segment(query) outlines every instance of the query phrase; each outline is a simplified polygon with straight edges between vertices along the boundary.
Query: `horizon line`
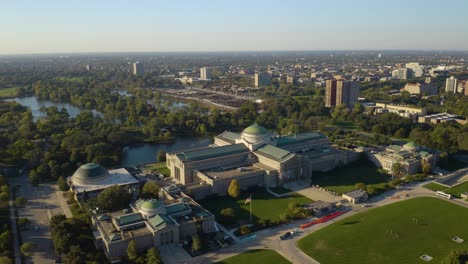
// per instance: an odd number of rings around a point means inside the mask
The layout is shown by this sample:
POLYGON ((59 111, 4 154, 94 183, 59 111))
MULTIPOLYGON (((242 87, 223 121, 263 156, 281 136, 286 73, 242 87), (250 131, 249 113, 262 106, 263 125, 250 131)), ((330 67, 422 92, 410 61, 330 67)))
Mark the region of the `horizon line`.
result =
POLYGON ((52 52, 42 52, 20 53, 0 53, 0 56, 21 56, 44 55, 75 55, 98 54, 120 54, 153 53, 250 53, 277 52, 331 52, 346 51, 350 52, 355 51, 372 51, 376 52, 395 51, 409 51, 432 52, 468 52, 468 49, 309 49, 303 50, 299 49, 295 50, 289 50, 285 49, 281 50, 279 49, 277 50, 191 50, 169 51, 91 51, 87 52, 83 51, 52 52))

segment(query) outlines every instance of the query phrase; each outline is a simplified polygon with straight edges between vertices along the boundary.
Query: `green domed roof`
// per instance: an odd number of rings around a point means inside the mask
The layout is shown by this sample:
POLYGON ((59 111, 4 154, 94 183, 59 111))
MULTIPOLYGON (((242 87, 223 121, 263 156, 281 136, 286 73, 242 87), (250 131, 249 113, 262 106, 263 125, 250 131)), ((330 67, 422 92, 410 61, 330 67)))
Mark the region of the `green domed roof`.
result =
POLYGON ((254 124, 248 127, 243 130, 243 133, 249 134, 253 134, 257 135, 257 134, 261 135, 262 134, 266 134, 270 132, 264 127, 257 124, 254 124))
POLYGON ((163 205, 163 203, 155 199, 150 199, 152 200, 148 200, 142 203, 141 207, 142 209, 151 210, 159 208, 163 205))
POLYGON ((96 163, 88 163, 79 167, 75 172, 72 177, 73 181, 84 184, 88 181, 91 181, 108 177, 109 175, 107 170, 100 165, 96 163))

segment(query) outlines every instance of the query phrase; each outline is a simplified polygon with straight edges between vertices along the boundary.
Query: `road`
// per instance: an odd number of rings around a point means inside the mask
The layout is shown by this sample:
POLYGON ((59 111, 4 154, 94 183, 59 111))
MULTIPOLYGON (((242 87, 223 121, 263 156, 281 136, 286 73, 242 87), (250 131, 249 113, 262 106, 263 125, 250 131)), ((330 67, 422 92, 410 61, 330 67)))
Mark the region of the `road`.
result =
POLYGON ((9 193, 9 203, 10 219, 10 223, 13 239, 13 246, 14 250, 15 264, 21 264, 21 260, 19 240, 17 225, 17 218, 15 214, 14 197, 13 190, 14 186, 12 183, 11 179, 9 179, 10 190, 9 193))
MULTIPOLYGON (((380 195, 373 197, 366 203, 369 207, 362 207, 362 205, 352 205, 350 211, 330 221, 312 226, 294 235, 291 239, 280 241, 278 237, 303 223, 309 222, 311 220, 302 220, 272 228, 259 231, 255 233, 256 237, 249 241, 237 243, 221 250, 193 258, 187 257, 179 259, 168 257, 167 254, 163 254, 163 259, 167 264, 184 263, 196 264, 211 263, 217 262, 246 251, 254 249, 273 249, 293 263, 308 264, 308 263, 315 264, 320 263, 302 252, 297 246, 298 240, 320 229, 353 215, 378 207, 386 205, 403 200, 418 197, 434 197, 444 199, 437 196, 431 191, 422 187, 427 181, 424 182, 412 183, 399 190, 391 190, 380 195), (394 199, 388 199, 393 196, 398 196, 402 197, 408 193, 408 198, 394 199)), ((452 203, 468 208, 468 202, 459 200, 446 200, 452 203)), ((300 192, 304 195, 314 193, 313 189, 300 192)))
POLYGON ((22 176, 10 179, 10 186, 16 186, 16 196, 23 196, 28 200, 27 205, 23 208, 18 208, 18 217, 24 217, 29 218, 31 225, 28 230, 23 230, 20 232, 22 243, 29 242, 35 243, 37 247, 30 257, 26 257, 26 263, 52 263, 55 256, 55 254, 50 234, 49 220, 52 215, 59 214, 63 214, 62 202, 58 197, 56 193, 57 190, 55 184, 48 183, 33 187, 29 182, 25 174, 22 176))

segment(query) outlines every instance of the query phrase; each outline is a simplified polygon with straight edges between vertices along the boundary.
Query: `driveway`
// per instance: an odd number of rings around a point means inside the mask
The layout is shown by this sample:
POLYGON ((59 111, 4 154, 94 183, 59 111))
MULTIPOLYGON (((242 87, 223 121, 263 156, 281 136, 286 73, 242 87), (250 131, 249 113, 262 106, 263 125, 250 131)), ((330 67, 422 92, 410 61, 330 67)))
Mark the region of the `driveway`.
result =
POLYGON ((48 183, 33 187, 29 182, 26 176, 24 175, 11 179, 10 184, 16 188, 16 196, 23 196, 28 200, 27 205, 23 208, 17 208, 18 213, 18 217, 25 217, 29 219, 31 224, 29 229, 20 231, 21 239, 22 243, 29 242, 34 242, 37 246, 31 257, 26 258, 26 263, 52 263, 55 256, 52 241, 50 235, 49 221, 51 216, 57 214, 63 214, 63 210, 57 197, 55 184, 48 183))

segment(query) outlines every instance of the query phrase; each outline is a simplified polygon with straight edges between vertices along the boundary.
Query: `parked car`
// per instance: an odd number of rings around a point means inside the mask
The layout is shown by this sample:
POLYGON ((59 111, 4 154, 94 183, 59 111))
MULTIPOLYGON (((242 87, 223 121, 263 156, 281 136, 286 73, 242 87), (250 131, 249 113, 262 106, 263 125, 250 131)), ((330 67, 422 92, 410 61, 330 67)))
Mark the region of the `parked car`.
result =
POLYGON ((295 234, 301 231, 300 230, 299 228, 294 228, 291 232, 291 234, 295 234))
POLYGON ((286 233, 280 236, 280 240, 284 240, 291 236, 291 232, 286 232, 286 233))

